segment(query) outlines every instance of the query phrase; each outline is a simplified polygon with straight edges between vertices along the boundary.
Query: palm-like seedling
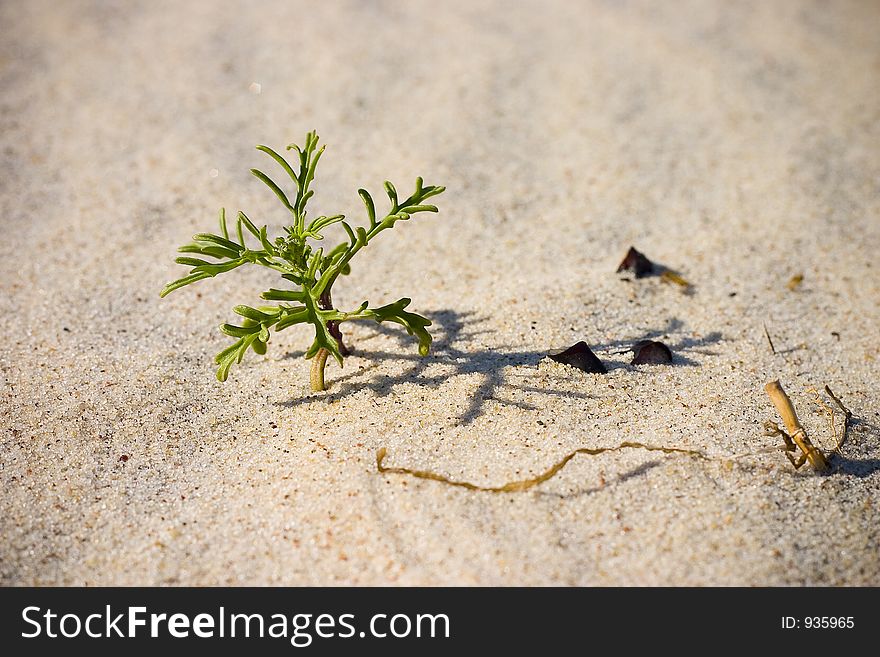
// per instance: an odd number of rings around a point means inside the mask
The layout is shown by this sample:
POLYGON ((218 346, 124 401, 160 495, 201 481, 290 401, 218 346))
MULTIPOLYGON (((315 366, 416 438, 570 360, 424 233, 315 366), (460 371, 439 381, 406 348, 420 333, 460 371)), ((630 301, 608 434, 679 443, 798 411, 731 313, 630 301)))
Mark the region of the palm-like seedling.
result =
POLYGON ((195 235, 192 243, 178 249, 188 255, 176 258, 176 263, 192 267, 187 275, 167 285, 161 292, 162 297, 179 288, 249 264, 259 265, 278 271, 286 283, 284 288, 272 288, 262 293, 261 298, 278 304, 253 307, 240 304, 232 310, 243 319, 237 324, 224 324, 219 328, 236 341, 216 356, 217 378, 224 382, 233 363, 240 363, 249 348, 259 354, 265 354, 271 331, 279 331, 297 324, 311 324, 316 335, 304 357, 312 359, 311 384, 313 390, 325 390, 324 371, 327 358, 332 354, 341 365, 347 352, 340 327, 343 322, 359 320, 388 321, 399 323, 419 339, 419 354, 427 356, 432 339, 426 328, 432 323, 424 317, 406 310, 411 301, 408 297, 377 308, 370 308, 366 301, 352 311, 341 311, 333 307, 331 290, 339 275, 349 274, 351 259, 381 232, 419 212, 438 212, 436 205, 424 204, 426 200, 443 192, 445 187, 423 185, 422 178, 417 178, 414 193, 400 202, 395 186, 386 181, 385 189, 391 204, 387 213, 379 219, 372 196, 364 189, 357 190, 367 211, 367 225, 351 227, 343 215, 321 216, 307 222, 306 205, 314 193, 310 188, 318 162, 326 147, 317 148, 318 136, 312 131, 306 135, 305 146, 289 145, 299 154, 299 172, 295 171, 285 158, 267 146, 256 147, 275 159, 293 183, 297 192, 293 200, 267 175, 255 168, 250 171, 271 189, 292 216, 292 224, 284 226, 284 235, 271 239, 265 226, 259 228, 242 212, 238 213, 235 236, 229 233, 225 209, 220 210, 220 234, 202 233, 195 235), (347 234, 348 240, 327 251, 310 243, 323 240, 322 230, 339 223, 347 234), (247 245, 246 236, 249 232, 256 244, 253 249, 247 245))

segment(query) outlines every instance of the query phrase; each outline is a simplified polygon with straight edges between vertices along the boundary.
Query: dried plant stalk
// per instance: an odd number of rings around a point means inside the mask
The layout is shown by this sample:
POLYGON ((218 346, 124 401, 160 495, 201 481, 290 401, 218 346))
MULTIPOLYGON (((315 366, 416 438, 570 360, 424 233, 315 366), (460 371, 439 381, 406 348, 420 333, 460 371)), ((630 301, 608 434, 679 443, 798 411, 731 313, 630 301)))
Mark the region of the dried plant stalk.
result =
POLYGON ((785 452, 793 465, 799 469, 807 460, 817 472, 823 472, 829 470, 829 465, 825 456, 820 449, 812 444, 798 418, 791 401, 779 382, 775 380, 766 384, 765 389, 771 401, 782 418, 789 433, 780 432, 786 442, 786 446, 792 448, 785 452), (795 445, 801 450, 802 456, 796 460, 789 451, 794 451, 795 445))

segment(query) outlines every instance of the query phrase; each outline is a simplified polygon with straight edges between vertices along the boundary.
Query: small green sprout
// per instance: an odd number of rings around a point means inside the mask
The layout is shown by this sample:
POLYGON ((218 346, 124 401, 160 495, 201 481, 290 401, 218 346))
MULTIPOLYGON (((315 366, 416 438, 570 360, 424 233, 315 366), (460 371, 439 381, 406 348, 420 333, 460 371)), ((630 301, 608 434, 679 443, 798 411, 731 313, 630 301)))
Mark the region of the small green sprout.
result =
POLYGON ((392 182, 383 183, 392 207, 379 219, 372 197, 365 189, 357 190, 367 211, 368 225, 352 227, 341 214, 318 217, 307 223, 306 205, 314 193, 310 188, 315 176, 316 167, 325 147, 317 148, 319 137, 313 130, 307 134, 303 148, 291 143, 287 148, 297 150, 300 170, 296 173, 286 159, 266 145, 257 147, 275 160, 295 184, 296 194, 293 200, 267 175, 254 168, 250 172, 267 185, 292 215, 292 224, 284 227, 284 236, 269 239, 266 226, 259 228, 242 212, 238 213, 235 236, 229 236, 225 210, 221 208, 219 218, 220 234, 202 233, 194 235, 192 243, 179 248, 179 252, 194 255, 176 258, 176 263, 192 267, 188 275, 169 284, 160 292, 162 297, 186 285, 224 273, 246 264, 255 264, 276 270, 294 288, 280 289, 272 288, 261 294, 261 299, 280 302, 276 305, 254 307, 239 305, 232 310, 242 318, 240 325, 224 324, 219 329, 236 340, 216 356, 217 378, 224 382, 233 363, 240 363, 249 348, 258 354, 265 354, 272 329, 279 331, 297 324, 311 324, 315 330, 315 338, 304 357, 312 360, 310 381, 313 391, 325 390, 324 370, 328 356, 332 354, 341 366, 348 353, 340 327, 343 322, 357 320, 389 321, 398 323, 419 340, 419 354, 428 355, 432 339, 426 328, 432 324, 427 318, 406 310, 411 301, 408 297, 378 308, 369 308, 366 301, 352 311, 344 312, 333 307, 331 289, 338 276, 350 274, 350 260, 381 232, 419 212, 437 212, 438 208, 424 201, 445 191, 442 186, 425 186, 421 177, 416 179, 415 191, 402 202, 392 182), (326 252, 321 248, 313 248, 309 241, 323 240, 322 230, 339 223, 349 239, 326 252), (254 249, 246 245, 245 231, 259 243, 254 249))

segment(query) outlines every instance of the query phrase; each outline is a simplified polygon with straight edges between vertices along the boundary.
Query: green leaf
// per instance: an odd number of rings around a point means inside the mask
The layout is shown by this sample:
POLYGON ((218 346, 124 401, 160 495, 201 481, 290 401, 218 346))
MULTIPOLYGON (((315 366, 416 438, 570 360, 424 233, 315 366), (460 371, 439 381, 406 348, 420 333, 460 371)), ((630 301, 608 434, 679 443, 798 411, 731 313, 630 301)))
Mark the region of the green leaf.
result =
POLYGON ((220 330, 225 334, 230 336, 239 338, 254 334, 259 333, 261 329, 261 325, 247 326, 238 326, 226 323, 220 326, 220 330))
POLYGON ((243 224, 247 229, 255 238, 260 239, 260 232, 253 223, 247 216, 243 211, 239 211, 238 217, 238 221, 243 224))
POLYGON ((309 268, 306 274, 306 280, 311 281, 315 278, 318 267, 322 259, 323 249, 319 248, 313 255, 309 264, 309 268))
POLYGON ((428 204, 426 205, 415 205, 405 206, 406 213, 412 214, 418 212, 438 212, 438 208, 433 205, 428 204))
POLYGON ((160 298, 165 297, 173 291, 192 283, 211 277, 208 273, 201 272, 199 273, 192 274, 167 284, 160 293, 160 298))
POLYGON ((221 208, 219 216, 219 222, 222 236, 228 240, 229 237, 226 222, 225 208, 221 208))
POLYGON ((267 231, 267 226, 263 226, 259 232, 259 238, 262 245, 266 252, 270 255, 275 255, 276 251, 274 247, 271 243, 268 238, 267 231))
POLYGON ((275 331, 280 331, 297 324, 309 322, 309 316, 307 308, 303 306, 287 309, 282 309, 282 313, 281 318, 275 326, 275 331))
POLYGON ((175 263, 185 265, 192 266, 196 266, 214 264, 197 258, 185 257, 179 257, 175 259, 175 263))
POLYGON ((422 189, 420 198, 418 199, 421 201, 426 200, 426 199, 440 194, 444 192, 446 188, 443 186, 430 186, 422 189))
POLYGON ((419 341, 419 354, 425 356, 429 353, 432 340, 431 335, 427 332, 426 327, 431 325, 431 321, 424 317, 415 313, 408 312, 404 309, 412 302, 410 298, 402 298, 395 302, 369 311, 377 322, 391 321, 403 325, 410 335, 415 335, 419 341))
POLYGON ((247 336, 241 338, 215 356, 215 362, 219 365, 216 376, 218 380, 222 382, 227 380, 230 367, 234 363, 240 363, 245 352, 256 336, 247 336))
POLYGON ((238 305, 233 308, 233 312, 241 316, 252 320, 258 323, 266 322, 277 319, 277 313, 269 314, 245 305, 238 305))
POLYGON ((308 226, 307 233, 312 233, 317 239, 321 239, 321 236, 317 232, 326 227, 343 221, 345 217, 344 215, 334 215, 332 216, 321 216, 312 221, 308 226))
POLYGON ((281 290, 272 288, 260 295, 262 299, 280 301, 293 301, 302 302, 307 293, 303 291, 285 290, 281 290))
POLYGON ((348 247, 353 247, 357 241, 354 233, 351 227, 347 222, 344 221, 340 223, 348 235, 350 242, 348 247))
POLYGON ((257 169, 250 169, 251 173, 267 185, 290 211, 294 212, 294 209, 284 192, 279 188, 277 184, 273 181, 265 174, 257 169))
POLYGON ((217 245, 232 252, 237 256, 242 246, 218 235, 203 233, 193 235, 193 239, 195 243, 203 242, 217 245))
POLYGON ((371 196, 367 190, 360 188, 358 192, 366 208, 368 215, 371 229, 376 225, 376 216, 375 205, 371 196))
MULTIPOLYGON (((322 146, 315 154, 308 166, 307 175, 306 179, 304 183, 304 188, 308 188, 309 184, 314 180, 315 173, 318 162, 325 151, 326 146, 322 146)), ((317 136, 315 139, 315 144, 317 144, 317 136)))
POLYGON ((392 202, 392 213, 396 212, 399 206, 398 203, 398 195, 396 189, 393 184, 389 181, 384 181, 384 187, 389 198, 392 202))
POLYGON ((178 247, 178 252, 185 253, 195 253, 216 258, 239 258, 239 250, 234 251, 223 247, 204 244, 190 244, 178 247))
POLYGON ((258 145, 256 149, 266 153, 272 157, 285 171, 288 174, 295 184, 299 185, 299 180, 290 165, 285 158, 269 147, 264 145, 258 145))
POLYGON ((238 267, 247 262, 244 258, 240 258, 235 260, 231 260, 223 263, 207 263, 196 266, 192 271, 194 273, 206 273, 212 277, 218 274, 227 272, 238 267))

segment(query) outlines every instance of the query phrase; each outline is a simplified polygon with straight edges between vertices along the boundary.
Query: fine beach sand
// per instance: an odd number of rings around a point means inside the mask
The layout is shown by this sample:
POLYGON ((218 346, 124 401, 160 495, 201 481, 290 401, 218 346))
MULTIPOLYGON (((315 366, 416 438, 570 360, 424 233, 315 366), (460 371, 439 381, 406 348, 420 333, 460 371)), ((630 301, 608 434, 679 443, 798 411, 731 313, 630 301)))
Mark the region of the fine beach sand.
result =
POLYGON ((398 585, 880 585, 880 93, 880 5, 868 2, 554 2, 100 3, 43 1, 0 3, 0 331, 0 583, 51 585, 387 584, 398 585), (274 334, 266 357, 250 354, 223 385, 215 380, 212 356, 230 342, 216 327, 278 280, 271 271, 241 270, 158 298, 162 285, 186 272, 172 258, 193 233, 214 229, 221 205, 279 231, 286 212, 248 168, 279 172, 254 144, 283 148, 314 128, 328 146, 318 171, 311 214, 341 212, 363 222, 357 187, 372 189, 378 204, 386 177, 408 194, 415 176, 447 186, 438 215, 420 215, 371 243, 333 292, 340 308, 385 304, 407 295, 434 323, 435 350, 421 360, 414 340, 393 325, 346 325, 354 356, 327 369, 329 391, 309 392, 305 328, 274 334), (777 377, 789 393, 811 438, 827 449, 834 444, 825 416, 806 389, 828 384, 857 417, 832 476, 795 471, 782 453, 758 453, 781 441, 762 435, 765 420, 780 421, 762 387, 777 377), (617 446, 622 440, 699 450, 712 460, 634 450, 576 457, 555 477, 523 494, 484 493, 376 470, 375 451, 387 447, 386 465, 422 469, 488 487, 538 475, 574 449, 617 446), (637 280, 614 271, 630 244, 694 283, 690 294, 655 277, 637 280), (547 351, 585 340, 610 368, 607 375, 588 374, 544 359, 547 351), (673 366, 631 366, 627 346, 647 336, 666 342, 676 354, 673 366))

